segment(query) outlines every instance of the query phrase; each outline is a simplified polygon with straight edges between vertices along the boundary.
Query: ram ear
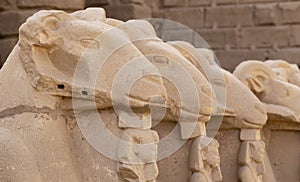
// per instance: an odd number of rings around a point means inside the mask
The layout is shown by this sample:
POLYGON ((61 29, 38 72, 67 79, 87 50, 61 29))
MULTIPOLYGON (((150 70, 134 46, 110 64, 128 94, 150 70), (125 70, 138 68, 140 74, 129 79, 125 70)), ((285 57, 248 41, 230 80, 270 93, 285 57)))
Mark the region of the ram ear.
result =
POLYGON ((270 80, 275 78, 276 74, 273 72, 271 68, 266 65, 262 62, 258 61, 254 61, 250 60, 251 61, 246 61, 237 66, 233 74, 241 81, 251 90, 256 94, 258 94, 263 92, 267 89, 270 80))

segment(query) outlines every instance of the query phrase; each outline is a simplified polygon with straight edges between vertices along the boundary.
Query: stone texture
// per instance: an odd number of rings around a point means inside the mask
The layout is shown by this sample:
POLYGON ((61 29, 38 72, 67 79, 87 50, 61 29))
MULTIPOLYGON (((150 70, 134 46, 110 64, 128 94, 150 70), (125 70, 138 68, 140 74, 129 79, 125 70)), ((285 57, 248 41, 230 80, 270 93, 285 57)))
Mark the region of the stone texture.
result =
POLYGON ((193 29, 199 28, 203 27, 204 21, 204 10, 201 8, 180 8, 176 9, 169 9, 165 11, 164 18, 172 20, 183 24, 193 29), (187 17, 194 17, 192 18, 185 18, 187 17))
POLYGON ((274 170, 274 174, 276 178, 277 181, 285 181, 287 178, 291 181, 297 181, 299 178, 299 173, 300 163, 297 161, 300 161, 300 155, 299 157, 300 149, 300 139, 300 135, 299 131, 280 131, 272 130, 269 138, 270 140, 268 144, 269 144, 269 149, 268 147, 267 152, 271 162, 270 164, 271 166, 274 170), (280 146, 280 149, 278 149, 278 146, 280 146), (290 142, 285 142, 288 141, 290 142))
POLYGON ((16 7, 16 0, 4 0, 0 1, 0 11, 3 10, 9 10, 17 8, 16 7))
POLYGON ((284 24, 299 23, 300 21, 300 3, 298 2, 299 3, 293 2, 289 2, 291 3, 281 3, 279 4, 279 8, 281 11, 281 22, 284 24))
POLYGON ((32 15, 37 11, 35 10, 24 10, 22 11, 8 11, 0 12, 0 22, 7 22, 5 23, 1 23, 0 26, 0 35, 16 35, 18 34, 18 30, 20 25, 25 22, 26 18, 27 18, 32 15))
POLYGON ((223 50, 219 50, 221 51, 216 51, 216 55, 222 67, 223 68, 230 71, 233 71, 238 64, 243 61, 252 59, 263 60, 267 58, 268 56, 267 52, 264 50, 223 50))
POLYGON ((151 10, 149 7, 140 5, 132 4, 124 4, 119 5, 109 5, 104 7, 106 11, 108 17, 119 19, 124 21, 135 18, 141 19, 142 18, 147 18, 151 17, 151 10))
POLYGON ((291 48, 281 49, 277 51, 270 52, 269 57, 271 59, 277 59, 288 60, 290 64, 291 63, 294 63, 300 65, 300 62, 298 58, 299 58, 300 54, 300 49, 295 47, 296 48, 291 48))
POLYGON ((276 105, 284 107, 288 110, 290 110, 294 112, 296 116, 300 116, 300 109, 298 105, 300 98, 297 93, 300 93, 300 87, 296 86, 293 84, 282 80, 267 64, 260 61, 247 61, 238 65, 233 73, 233 74, 247 86, 263 103, 276 105))
POLYGON ((252 6, 222 6, 218 7, 206 8, 205 22, 205 26, 208 27, 216 26, 219 27, 234 27, 238 25, 247 26, 253 25, 253 21, 252 14, 253 9, 252 6))
POLYGON ((281 0, 242 0, 244 1, 240 1, 240 3, 264 3, 273 2, 277 2, 281 0))
POLYGON ((232 4, 237 4, 238 2, 238 0, 213 0, 214 3, 218 5, 220 5, 227 4, 225 5, 232 4))
POLYGON ((17 38, 6 38, 4 39, 0 39, 0 65, 2 65, 6 60, 6 59, 12 50, 14 46, 15 46, 18 40, 17 38))
POLYGON ((260 131, 259 129, 242 129, 240 133, 240 140, 261 140, 261 136, 260 131))
POLYGON ((84 0, 63 0, 65 1, 57 0, 34 0, 36 1, 28 0, 17 0, 17 3, 18 7, 23 8, 39 8, 43 7, 44 8, 48 7, 62 9, 80 9, 84 8, 84 0))
POLYGON ((167 41, 176 41, 174 40, 179 41, 177 40, 185 41, 191 43, 195 42, 194 41, 194 36, 195 32, 191 30, 183 30, 185 29, 181 30, 180 29, 178 30, 168 30, 166 31, 162 34, 161 35, 162 40, 167 41))
POLYGON ((232 48, 236 48, 238 44, 238 35, 236 31, 231 29, 223 29, 209 30, 205 30, 201 29, 196 32, 200 35, 200 36, 204 38, 205 42, 206 40, 207 42, 211 48, 216 49, 223 49, 227 46, 229 46, 232 48))
POLYGON ((163 0, 163 5, 167 7, 172 6, 186 6, 187 4, 187 0, 163 0))
POLYGON ((189 6, 204 6, 211 5, 212 1, 213 0, 200 0, 202 1, 196 0, 189 0, 189 6))
POLYGON ((188 139, 195 138, 201 136, 205 136, 206 134, 206 132, 205 123, 197 122, 181 122, 179 123, 180 127, 181 139, 186 140, 184 139, 188 139))
POLYGON ((265 145, 263 141, 257 140, 259 141, 246 141, 242 142, 239 155, 239 163, 241 166, 239 170, 239 178, 242 182, 251 181, 262 182, 263 180, 263 175, 265 171, 265 164, 264 162, 265 156, 264 156, 266 152, 265 149, 265 145))
POLYGON ((139 117, 135 116, 132 116, 125 112, 121 112, 119 115, 119 122, 118 126, 121 128, 127 128, 144 129, 150 129, 152 125, 151 116, 152 115, 147 115, 139 117))
POLYGON ((86 0, 85 3, 85 7, 91 7, 95 6, 95 7, 99 6, 108 5, 109 4, 109 0, 86 0))
POLYGON ((118 149, 118 158, 120 162, 128 164, 144 164, 154 162, 156 162, 157 158, 157 143, 159 142, 159 138, 157 134, 154 130, 129 129, 127 129, 122 132, 121 138, 118 149))
POLYGON ((288 46, 289 36, 289 28, 284 26, 280 27, 280 26, 276 27, 264 27, 248 28, 242 29, 241 34, 240 46, 244 48, 256 47, 257 48, 271 47, 275 45, 279 47, 288 46))
POLYGON ((298 25, 296 26, 292 26, 290 29, 290 45, 293 46, 299 46, 300 44, 300 26, 298 25))
POLYGON ((272 25, 276 24, 279 20, 277 12, 277 5, 275 4, 264 4, 262 5, 257 5, 255 6, 254 19, 256 25, 272 25))

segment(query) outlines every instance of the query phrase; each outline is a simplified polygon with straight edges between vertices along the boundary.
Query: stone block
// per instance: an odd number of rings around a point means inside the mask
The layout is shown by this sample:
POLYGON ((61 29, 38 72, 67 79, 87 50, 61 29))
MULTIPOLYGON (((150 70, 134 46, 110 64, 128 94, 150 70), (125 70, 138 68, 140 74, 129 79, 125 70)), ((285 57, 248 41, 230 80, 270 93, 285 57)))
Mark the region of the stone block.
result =
POLYGON ((5 22, 0 24, 0 35, 4 36, 9 35, 16 35, 18 34, 18 30, 22 23, 24 23, 26 19, 37 11, 38 10, 25 10, 23 11, 5 11, 0 13, 0 22, 5 22))
POLYGON ((119 119, 118 126, 121 128, 128 128, 145 129, 150 129, 152 125, 151 119, 151 115, 143 116, 142 117, 136 116, 131 115, 125 112, 121 112, 119 115, 119 119))
POLYGON ((0 3, 0 11, 3 10, 9 10, 17 8, 16 7, 16 0, 1 0, 0 3))
POLYGON ((291 2, 289 3, 281 3, 279 4, 279 8, 281 12, 281 23, 285 24, 298 23, 300 22, 300 3, 295 2, 291 2))
POLYGON ((203 8, 178 8, 174 9, 170 9, 166 10, 164 14, 164 18, 181 23, 193 29, 195 29, 203 27, 204 21, 204 12, 203 8))
POLYGON ((298 25, 296 26, 292 26, 290 30, 290 44, 293 46, 299 46, 300 44, 300 26, 298 25))
POLYGON ((244 141, 245 140, 249 141, 254 140, 261 140, 261 134, 259 129, 241 129, 240 136, 240 140, 244 141))
POLYGON ((211 5, 212 1, 213 0, 189 0, 189 6, 204 6, 211 5))
POLYGON ((277 2, 281 0, 241 0, 238 2, 243 3, 250 3, 248 4, 253 3, 264 3, 273 2, 277 2))
POLYGON ((18 38, 16 37, 11 37, 13 38, 8 38, 0 39, 0 57, 1 55, 0 68, 3 63, 4 63, 6 59, 9 55, 13 48, 16 44, 18 40, 18 38))
POLYGON ((163 4, 165 7, 176 6, 186 6, 187 2, 187 0, 163 0, 163 4))
POLYGON ((259 48, 267 47, 271 47, 275 45, 280 46, 287 46, 289 42, 289 28, 284 26, 278 26, 276 27, 262 27, 248 28, 242 29, 241 33, 240 46, 244 48, 254 47, 259 48))
POLYGON ((162 40, 167 41, 185 41, 191 43, 193 43, 193 40, 195 32, 191 30, 182 30, 178 29, 180 30, 170 30, 164 31, 161 35, 162 40))
POLYGON ((17 0, 17 3, 18 7, 23 8, 45 8, 45 7, 61 9, 75 9, 73 10, 79 9, 83 9, 85 4, 84 0, 45 0, 17 0))
POLYGON ((195 138, 199 136, 205 136, 206 134, 206 132, 205 123, 199 122, 179 122, 180 128, 181 139, 184 140, 192 138, 195 138))
POLYGON ((135 19, 150 18, 151 16, 151 10, 149 7, 140 5, 132 4, 126 4, 122 5, 112 5, 106 6, 104 7, 106 11, 107 17, 111 18, 115 18, 121 20, 126 21, 130 19, 135 19))
POLYGON ((277 23, 278 21, 277 7, 276 4, 260 4, 255 6, 254 16, 254 20, 256 25, 273 25, 277 23))
POLYGON ((284 48, 286 49, 281 49, 277 51, 274 51, 269 53, 269 59, 279 59, 286 60, 290 63, 292 64, 296 64, 300 66, 300 59, 299 61, 300 53, 300 48, 284 48))
POLYGON ((268 56, 266 52, 266 50, 225 50, 217 50, 216 53, 216 55, 221 65, 221 67, 229 71, 233 71, 240 62, 248 60, 265 60, 268 56))
POLYGON ((238 43, 238 39, 236 31, 233 29, 225 29, 207 30, 201 29, 197 31, 200 36, 209 44, 211 48, 216 49, 223 49, 227 46, 229 46, 232 48, 236 48, 238 43))
POLYGON ((205 26, 207 27, 211 27, 215 26, 220 27, 234 27, 240 25, 245 26, 249 26, 253 25, 253 20, 252 15, 253 7, 251 6, 217 6, 219 7, 214 7, 206 8, 205 26))
POLYGON ((98 7, 96 6, 100 7, 98 6, 108 5, 109 3, 109 1, 107 0, 86 0, 85 3, 85 7, 98 7))
POLYGON ((156 131, 152 130, 131 129, 127 129, 123 131, 118 146, 117 156, 120 162, 127 164, 143 164, 156 162, 157 158, 157 153, 158 149, 157 144, 159 141, 159 137, 156 131))
POLYGON ((226 4, 237 4, 238 2, 238 0, 214 0, 214 3, 218 5, 221 4, 219 5, 223 4, 221 5, 226 4))

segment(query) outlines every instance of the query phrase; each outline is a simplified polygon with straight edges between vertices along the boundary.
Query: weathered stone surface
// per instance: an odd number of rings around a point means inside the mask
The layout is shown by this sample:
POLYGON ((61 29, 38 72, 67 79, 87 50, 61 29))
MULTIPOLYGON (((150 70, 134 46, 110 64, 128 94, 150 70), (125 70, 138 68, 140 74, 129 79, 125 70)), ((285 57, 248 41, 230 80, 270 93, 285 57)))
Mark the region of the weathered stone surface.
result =
POLYGON ((200 0, 202 1, 196 0, 189 0, 189 6, 197 6, 210 5, 212 2, 212 0, 200 0))
POLYGON ((239 179, 243 182, 253 181, 258 182, 262 182, 263 180, 263 175, 265 171, 265 166, 264 162, 265 156, 264 158, 265 152, 265 145, 263 141, 259 140, 255 141, 246 141, 242 142, 240 151, 239 156, 239 163, 241 167, 240 166, 239 173, 239 179))
POLYGON ((222 5, 224 4, 228 5, 226 4, 237 4, 238 2, 238 0, 214 0, 214 1, 217 5, 222 4, 222 5))
POLYGON ((245 140, 261 140, 261 136, 260 131, 259 129, 242 129, 240 133, 240 140, 244 141, 245 140))
POLYGON ((272 104, 282 106, 295 112, 295 113, 299 118, 300 112, 298 105, 298 99, 300 102, 299 92, 300 94, 300 87, 294 85, 290 83, 284 81, 266 64, 260 61, 247 61, 240 64, 236 69, 233 74, 244 83, 247 87, 251 89, 261 101, 268 104, 272 104))
POLYGON ((2 65, 6 60, 8 56, 12 50, 13 48, 16 44, 18 40, 17 38, 6 38, 4 39, 0 39, 0 65, 2 65))
POLYGON ((300 21, 300 3, 295 2, 292 2, 288 3, 281 3, 279 4, 279 8, 281 11, 281 22, 285 24, 295 23, 299 23, 300 21))
POLYGON ((174 9, 169 9, 164 12, 164 18, 172 20, 183 24, 189 27, 194 29, 203 27, 204 23, 204 12, 203 8, 178 8, 174 9), (192 18, 185 18, 187 17, 194 17, 192 18))
POLYGON ((195 138, 199 136, 205 136, 206 134, 205 123, 197 122, 181 122, 179 123, 180 127, 181 137, 183 140, 186 139, 195 138))
POLYGON ((253 25, 253 21, 252 14, 253 8, 250 6, 225 6, 223 7, 218 7, 206 8, 205 25, 207 27, 217 26, 218 27, 234 27, 238 25, 247 26, 253 25))
POLYGON ((201 29, 197 31, 198 34, 203 37, 206 42, 207 40, 207 42, 212 49, 223 49, 226 47, 230 46, 230 48, 236 48, 238 43, 238 36, 237 31, 230 29, 226 29, 208 30, 201 29))
POLYGON ((121 140, 118 149, 118 158, 120 162, 127 164, 143 164, 156 162, 157 158, 157 144, 159 140, 159 138, 156 132, 152 130, 131 129, 127 129, 122 132, 121 140))
POLYGON ((264 4, 262 5, 256 5, 255 7, 254 14, 255 24, 258 25, 272 25, 276 24, 279 20, 277 6, 276 4, 264 4))
POLYGON ((84 0, 63 0, 65 1, 57 0, 33 0, 35 1, 29 0, 17 0, 17 3, 18 7, 23 8, 44 7, 42 8, 48 7, 62 9, 80 9, 84 8, 84 0))
POLYGON ((1 1, 0 2, 0 10, 6 10, 15 9, 16 7, 16 0, 3 0, 1 1))
POLYGON ((300 26, 298 25, 296 26, 292 26, 290 30, 291 35, 290 38, 290 44, 293 46, 299 46, 300 44, 300 26))
POLYGON ((26 18, 27 18, 32 15, 37 11, 35 10, 27 10, 19 11, 11 10, 13 11, 8 11, 0 12, 0 22, 7 22, 5 23, 1 23, 0 26, 0 35, 5 35, 3 36, 10 35, 16 35, 18 34, 18 30, 21 24, 25 22, 26 18))
POLYGON ((151 115, 145 115, 140 117, 134 116, 132 116, 125 112, 121 112, 119 115, 119 121, 118 126, 121 128, 127 128, 144 129, 150 129, 152 126, 151 115))
POLYGON ((185 6, 187 4, 187 0, 163 0, 163 5, 167 7, 170 6, 185 6))
POLYGON ((107 0, 86 0, 85 2, 85 6, 88 7, 97 6, 101 6, 109 4, 109 1, 107 0))
POLYGON ((196 179, 207 179, 203 181, 222 181, 222 176, 220 168, 219 146, 219 143, 214 139, 206 137, 198 137, 198 138, 194 140, 191 146, 190 151, 190 169, 192 170, 193 174, 191 178, 191 181, 196 181, 196 179))
POLYGON ((115 18, 121 20, 125 21, 131 19, 136 18, 140 19, 144 18, 148 18, 151 17, 151 10, 149 7, 140 5, 132 4, 122 4, 120 5, 110 5, 103 7, 105 8, 107 13, 107 17, 115 18))
POLYGON ((276 27, 268 27, 252 28, 248 28, 242 29, 241 34, 240 46, 245 48, 256 47, 258 48, 271 47, 275 45, 279 47, 283 46, 287 46, 289 43, 289 28, 284 26, 280 26, 276 27))

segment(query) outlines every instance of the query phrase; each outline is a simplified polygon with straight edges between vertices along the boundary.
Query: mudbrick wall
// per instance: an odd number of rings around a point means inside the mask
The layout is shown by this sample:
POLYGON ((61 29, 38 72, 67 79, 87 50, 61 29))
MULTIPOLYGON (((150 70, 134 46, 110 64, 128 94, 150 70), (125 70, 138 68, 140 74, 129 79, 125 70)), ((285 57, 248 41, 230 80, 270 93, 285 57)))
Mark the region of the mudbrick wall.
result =
MULTIPOLYGON (((17 34, 19 25, 31 14, 40 9, 62 9, 70 11, 83 8, 96 6, 105 8, 108 16, 124 20, 135 18, 146 18, 150 17, 171 19, 186 25, 191 28, 206 40, 215 52, 222 66, 226 69, 232 71, 238 63, 244 60, 253 59, 263 60, 268 59, 284 59, 292 63, 300 63, 298 59, 300 56, 300 0, 86 0, 85 6, 83 0, 49 1, 51 0, 0 0, 0 62, 4 62, 10 51, 17 40, 17 34)), ((175 26, 169 33, 168 38, 176 40, 179 35, 187 41, 191 36, 190 33, 175 26)))

